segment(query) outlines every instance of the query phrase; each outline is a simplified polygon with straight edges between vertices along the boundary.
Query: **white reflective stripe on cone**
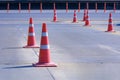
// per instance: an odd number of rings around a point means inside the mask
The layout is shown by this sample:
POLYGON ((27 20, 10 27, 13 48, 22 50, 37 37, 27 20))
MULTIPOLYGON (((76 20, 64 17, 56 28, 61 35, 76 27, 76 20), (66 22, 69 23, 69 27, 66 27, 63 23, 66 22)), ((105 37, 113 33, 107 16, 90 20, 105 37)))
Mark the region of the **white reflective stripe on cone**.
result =
POLYGON ((42 32, 42 36, 48 36, 48 32, 42 32))
POLYGON ((111 24, 113 23, 108 23, 111 24))
POLYGON ((30 33, 27 35, 31 36, 35 36, 35 33, 30 33))
POLYGON ((42 45, 41 44, 40 49, 49 49, 51 47, 48 45, 42 45))
POLYGON ((77 18, 77 16, 74 16, 74 18, 77 18))
POLYGON ((34 24, 29 24, 29 27, 34 27, 34 24))

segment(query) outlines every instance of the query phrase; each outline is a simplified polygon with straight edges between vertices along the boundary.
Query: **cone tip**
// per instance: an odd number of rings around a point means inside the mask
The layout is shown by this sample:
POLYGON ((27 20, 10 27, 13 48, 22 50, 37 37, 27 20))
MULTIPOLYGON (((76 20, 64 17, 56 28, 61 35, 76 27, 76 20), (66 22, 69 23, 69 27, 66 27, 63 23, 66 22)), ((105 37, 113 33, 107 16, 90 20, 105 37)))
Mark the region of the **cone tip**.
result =
POLYGON ((42 23, 42 32, 47 32, 46 23, 42 23))
POLYGON ((42 23, 43 26, 46 26, 46 23, 42 23))
POLYGON ((31 25, 33 22, 32 17, 30 17, 29 22, 31 25))
POLYGON ((112 16, 112 12, 110 12, 109 14, 110 18, 112 16))

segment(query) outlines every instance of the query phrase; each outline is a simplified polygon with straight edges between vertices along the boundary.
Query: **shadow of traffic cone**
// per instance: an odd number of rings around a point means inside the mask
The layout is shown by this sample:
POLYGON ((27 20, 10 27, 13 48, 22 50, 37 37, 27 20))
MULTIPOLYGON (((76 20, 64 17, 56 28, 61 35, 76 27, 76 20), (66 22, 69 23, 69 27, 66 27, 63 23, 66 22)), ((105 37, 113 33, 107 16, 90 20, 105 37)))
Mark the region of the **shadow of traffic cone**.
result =
POLYGON ((51 62, 50 57, 50 50, 48 38, 48 34, 47 30, 46 23, 43 23, 42 26, 42 30, 41 43, 39 54, 39 59, 38 63, 32 65, 35 67, 56 67, 57 65, 55 63, 51 62))
POLYGON ((29 27, 28 36, 27 45, 22 48, 38 48, 40 47, 36 45, 35 34, 34 30, 34 26, 32 18, 30 18, 29 21, 29 27))
POLYGON ((75 9, 74 12, 73 23, 77 22, 77 18, 76 11, 75 9))
POLYGON ((54 11, 53 22, 56 22, 57 20, 57 16, 56 9, 54 9, 54 11))
POLYGON ((108 28, 107 31, 104 32, 115 32, 113 28, 112 19, 112 13, 110 13, 109 16, 108 24, 108 28))
POLYGON ((89 16, 87 12, 87 14, 85 24, 84 26, 91 26, 90 23, 89 16))
POLYGON ((84 11, 83 21, 86 21, 86 18, 87 12, 85 8, 84 11))

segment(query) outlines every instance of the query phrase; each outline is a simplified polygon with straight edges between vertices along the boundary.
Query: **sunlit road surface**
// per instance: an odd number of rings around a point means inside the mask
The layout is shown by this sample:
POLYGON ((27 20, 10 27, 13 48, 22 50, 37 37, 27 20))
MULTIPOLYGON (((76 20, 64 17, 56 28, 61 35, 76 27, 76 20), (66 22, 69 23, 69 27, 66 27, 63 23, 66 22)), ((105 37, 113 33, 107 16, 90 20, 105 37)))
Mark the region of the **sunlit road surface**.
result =
POLYGON ((88 27, 84 26, 84 22, 82 21, 83 17, 83 11, 82 9, 80 13, 77 12, 78 23, 72 23, 73 15, 73 10, 69 11, 67 14, 65 10, 58 10, 57 13, 58 22, 53 22, 53 11, 51 10, 46 10, 41 13, 38 11, 31 11, 31 14, 26 11, 21 11, 21 13, 18 13, 18 11, 11 11, 7 14, 6 11, 1 11, 0 14, 0 34, 1 32, 0 39, 0 80, 120 80, 120 42, 120 18, 119 11, 116 11, 118 12, 112 14, 114 31, 115 29, 116 33, 104 32, 107 30, 108 24, 108 20, 109 12, 112 12, 108 10, 105 14, 103 10, 97 12, 96 14, 95 11, 91 10, 89 12, 90 21, 91 27, 88 27), (37 45, 40 45, 41 33, 42 28, 42 24, 44 21, 47 25, 50 45, 51 56, 51 61, 56 63, 59 67, 33 67, 32 64, 38 62, 39 48, 34 49, 32 48, 27 49, 22 47, 26 45, 27 44, 27 40, 29 23, 29 18, 32 17, 33 19, 37 45))

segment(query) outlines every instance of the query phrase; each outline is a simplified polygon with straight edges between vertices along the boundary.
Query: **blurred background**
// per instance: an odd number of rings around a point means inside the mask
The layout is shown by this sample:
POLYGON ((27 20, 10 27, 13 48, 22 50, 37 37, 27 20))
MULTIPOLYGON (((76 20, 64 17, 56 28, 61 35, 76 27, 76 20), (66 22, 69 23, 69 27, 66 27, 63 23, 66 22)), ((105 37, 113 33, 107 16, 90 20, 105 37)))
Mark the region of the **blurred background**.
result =
POLYGON ((19 7, 19 3, 21 7, 21 9, 25 10, 28 9, 28 5, 30 4, 31 5, 31 9, 33 10, 37 10, 40 9, 40 5, 42 4, 42 9, 53 9, 53 3, 57 4, 56 5, 56 9, 66 9, 66 3, 68 4, 68 8, 71 9, 78 9, 79 2, 80 4, 80 9, 85 9, 87 4, 86 3, 90 4, 89 5, 89 9, 95 9, 96 4, 97 2, 97 8, 100 9, 104 9, 104 5, 106 2, 106 9, 111 10, 114 8, 114 3, 116 7, 116 9, 120 9, 120 0, 0 0, 0 10, 5 10, 7 9, 7 5, 9 4, 9 8, 12 10, 17 10, 19 7))

